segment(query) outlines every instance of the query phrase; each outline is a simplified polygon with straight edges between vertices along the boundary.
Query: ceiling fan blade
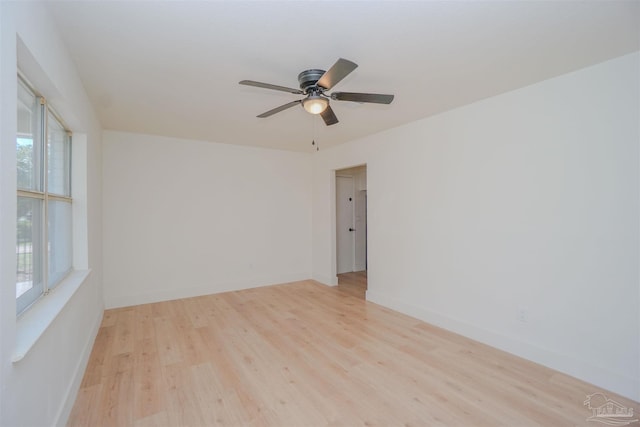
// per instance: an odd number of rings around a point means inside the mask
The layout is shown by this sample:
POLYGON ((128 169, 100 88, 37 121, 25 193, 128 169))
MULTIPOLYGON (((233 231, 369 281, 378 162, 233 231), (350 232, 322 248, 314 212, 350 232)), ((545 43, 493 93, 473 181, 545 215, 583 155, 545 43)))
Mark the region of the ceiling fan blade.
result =
POLYGON ((301 103, 301 100, 297 100, 282 105, 273 109, 263 113, 257 116, 259 118, 265 118, 294 106, 301 103))
POLYGON ((249 80, 241 80, 239 84, 269 89, 282 91, 287 92, 294 94, 300 94, 304 93, 301 90, 282 86, 265 83, 249 80))
POLYGON ((331 98, 335 100, 344 101, 350 101, 364 103, 370 103, 389 104, 394 100, 394 95, 380 94, 359 93, 345 92, 335 92, 331 94, 331 98))
POLYGON ((323 74, 321 78, 317 81, 317 85, 322 87, 326 89, 330 89, 343 79, 354 70, 359 66, 351 61, 341 58, 339 58, 337 62, 327 71, 323 74))
POLYGON ((339 121, 336 116, 331 107, 332 106, 327 106, 327 108, 321 113, 320 114, 324 121, 327 126, 329 126, 338 123, 339 121))

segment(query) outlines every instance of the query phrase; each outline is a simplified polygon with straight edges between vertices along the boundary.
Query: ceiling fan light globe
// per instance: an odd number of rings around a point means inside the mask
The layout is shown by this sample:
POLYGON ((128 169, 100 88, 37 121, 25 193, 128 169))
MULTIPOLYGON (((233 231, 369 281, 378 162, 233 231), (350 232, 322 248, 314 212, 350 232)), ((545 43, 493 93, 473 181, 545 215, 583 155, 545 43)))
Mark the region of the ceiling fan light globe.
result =
POLYGON ((328 99, 316 95, 312 95, 302 101, 303 106, 305 110, 311 114, 320 114, 326 110, 329 104, 328 99))

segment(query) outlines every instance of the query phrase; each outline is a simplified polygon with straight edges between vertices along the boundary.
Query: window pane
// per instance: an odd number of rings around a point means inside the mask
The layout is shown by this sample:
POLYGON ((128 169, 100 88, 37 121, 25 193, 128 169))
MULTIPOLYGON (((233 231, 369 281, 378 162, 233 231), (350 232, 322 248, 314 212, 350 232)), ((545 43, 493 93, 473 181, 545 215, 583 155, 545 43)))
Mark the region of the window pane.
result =
POLYGON ((47 177, 48 192, 60 195, 70 196, 70 138, 63 126, 50 112, 48 115, 47 127, 48 179, 47 177))
POLYGON ((17 119, 17 132, 16 146, 17 152, 17 180, 18 188, 22 189, 40 191, 42 190, 41 168, 42 148, 38 141, 38 136, 40 132, 39 123, 39 118, 41 107, 37 97, 19 81, 18 88, 17 119))
POLYGON ((18 197, 17 204, 17 239, 16 243, 17 265, 17 275, 16 288, 17 308, 19 313, 39 297, 43 293, 42 262, 43 237, 42 232, 43 200, 25 197, 18 197))
POLYGON ((71 226, 72 214, 71 203, 60 201, 49 201, 48 204, 48 272, 48 284, 50 288, 54 287, 66 274, 71 269, 72 261, 72 230, 71 226))

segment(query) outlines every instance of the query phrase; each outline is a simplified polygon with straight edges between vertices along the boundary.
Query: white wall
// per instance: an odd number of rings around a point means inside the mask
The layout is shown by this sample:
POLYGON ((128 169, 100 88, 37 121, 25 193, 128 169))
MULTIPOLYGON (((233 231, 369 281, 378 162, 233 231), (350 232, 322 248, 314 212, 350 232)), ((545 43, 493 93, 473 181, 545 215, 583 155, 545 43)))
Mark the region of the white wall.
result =
POLYGON ((0 229, 2 233, 0 240, 0 365, 0 426, 27 426, 64 425, 74 400, 103 310, 101 280, 101 171, 100 146, 101 130, 73 65, 43 4, 28 2, 0 2, 0 142, 0 229), (65 120, 68 126, 80 135, 82 148, 73 157, 80 160, 74 167, 75 172, 86 172, 86 182, 73 192, 78 198, 73 213, 86 212, 87 219, 80 219, 74 227, 74 241, 83 241, 73 259, 82 269, 90 268, 92 272, 22 360, 12 363, 18 337, 17 328, 15 294, 16 159, 15 155, 17 70, 18 56, 21 68, 30 80, 47 98, 65 120))
POLYGON ((368 299, 546 365, 640 401, 639 158, 639 55, 632 54, 315 154, 313 193, 313 276, 329 284, 335 277, 333 170, 367 163, 369 262, 368 299), (516 320, 520 309, 528 322, 516 320))
POLYGON ((311 155, 307 154, 136 134, 106 131, 104 135, 104 266, 105 300, 108 307, 124 306, 305 279, 311 277, 311 155))

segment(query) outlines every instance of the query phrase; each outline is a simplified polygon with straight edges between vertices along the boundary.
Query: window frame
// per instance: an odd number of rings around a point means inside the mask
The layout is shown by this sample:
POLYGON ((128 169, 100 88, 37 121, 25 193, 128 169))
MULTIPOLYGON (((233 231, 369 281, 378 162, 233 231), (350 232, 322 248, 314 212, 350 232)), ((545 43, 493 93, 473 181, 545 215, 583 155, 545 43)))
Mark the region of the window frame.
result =
MULTIPOLYGON (((28 91, 37 101, 36 133, 33 137, 34 163, 36 182, 28 189, 19 187, 19 183, 16 183, 17 199, 37 200, 39 204, 39 218, 37 228, 37 236, 31 235, 31 254, 33 266, 32 277, 32 287, 18 296, 17 292, 18 280, 16 276, 16 310, 18 318, 38 301, 47 295, 73 271, 73 213, 70 218, 71 225, 65 237, 70 248, 68 268, 57 276, 57 280, 50 282, 50 253, 54 245, 50 242, 49 228, 50 224, 49 211, 49 202, 59 202, 68 203, 73 212, 72 183, 72 133, 61 118, 27 79, 19 72, 17 78, 18 84, 28 91), (49 123, 51 119, 55 120, 65 134, 63 158, 64 191, 68 194, 57 194, 49 191, 49 152, 50 146, 49 123), (35 276, 39 278, 41 282, 36 285, 34 281, 35 276), (36 266, 35 259, 40 260, 36 266)), ((21 133, 16 132, 16 145, 21 133)), ((16 273, 18 269, 19 259, 16 259, 16 273)), ((17 231, 19 218, 17 218, 16 227, 17 231)))

